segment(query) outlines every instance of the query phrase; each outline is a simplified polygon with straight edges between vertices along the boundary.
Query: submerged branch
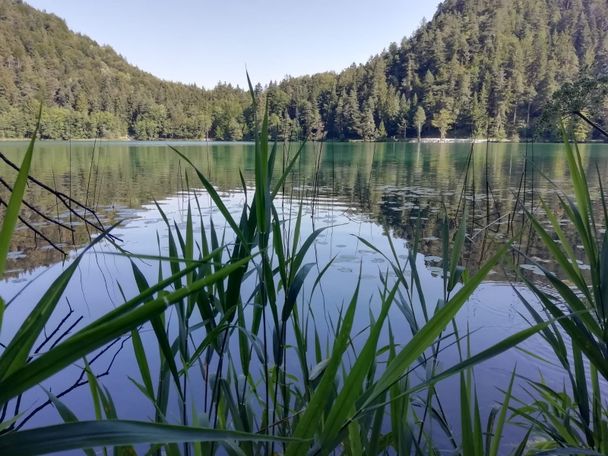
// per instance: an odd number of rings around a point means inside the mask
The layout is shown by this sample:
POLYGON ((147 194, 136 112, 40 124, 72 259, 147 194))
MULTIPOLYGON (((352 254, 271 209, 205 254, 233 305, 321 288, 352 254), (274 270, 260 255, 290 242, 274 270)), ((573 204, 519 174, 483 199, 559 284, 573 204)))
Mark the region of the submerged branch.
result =
MULTIPOLYGON (((62 192, 52 188, 39 180, 29 175, 27 179, 53 195, 62 202, 69 212, 82 221, 88 226, 96 230, 101 232, 105 231, 103 224, 97 214, 96 211, 90 208, 62 192), (90 213, 97 223, 92 222, 86 218, 86 213, 90 213), (72 204, 82 209, 85 215, 82 215, 72 207, 72 204)), ((0 151, 0 159, 12 168, 18 172, 20 167, 10 160, 2 153, 0 151)), ((109 233, 107 236, 115 240, 119 239, 109 233)))
MULTIPOLYGON (((41 237, 43 239, 54 249, 61 253, 65 256, 67 256, 67 253, 51 240, 46 236, 39 230, 32 225, 21 216, 18 216, 18 219, 30 230, 36 235, 41 237)), ((1 198, 0 199, 0 206, 8 207, 8 203, 1 198)))

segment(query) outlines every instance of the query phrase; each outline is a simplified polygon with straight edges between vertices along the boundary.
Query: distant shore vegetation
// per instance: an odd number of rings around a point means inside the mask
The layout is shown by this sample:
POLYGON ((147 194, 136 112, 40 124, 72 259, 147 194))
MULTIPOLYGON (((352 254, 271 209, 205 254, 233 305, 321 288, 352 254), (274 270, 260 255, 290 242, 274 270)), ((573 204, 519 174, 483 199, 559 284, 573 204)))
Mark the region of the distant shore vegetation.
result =
MULTIPOLYGON (((400 140, 422 137, 443 138, 491 138, 496 140, 555 139, 556 123, 545 129, 543 114, 561 88, 585 75, 597 79, 608 69, 607 6, 603 0, 558 1, 540 0, 501 2, 486 0, 471 2, 444 0, 431 22, 425 23, 411 37, 390 46, 364 64, 353 65, 339 73, 331 72, 285 79, 253 88, 260 101, 258 112, 268 103, 271 139, 400 140)), ((71 32, 61 18, 38 11, 18 0, 0 2, 0 138, 31 138, 41 93, 45 107, 39 133, 40 139, 72 139, 93 138, 250 140, 253 136, 255 114, 248 91, 223 83, 208 91, 196 86, 163 81, 131 65, 109 46, 102 46, 82 35, 71 32)), ((567 126, 578 141, 600 138, 587 123, 573 117, 567 126)), ((605 120, 608 107, 605 103, 588 110, 605 120)))

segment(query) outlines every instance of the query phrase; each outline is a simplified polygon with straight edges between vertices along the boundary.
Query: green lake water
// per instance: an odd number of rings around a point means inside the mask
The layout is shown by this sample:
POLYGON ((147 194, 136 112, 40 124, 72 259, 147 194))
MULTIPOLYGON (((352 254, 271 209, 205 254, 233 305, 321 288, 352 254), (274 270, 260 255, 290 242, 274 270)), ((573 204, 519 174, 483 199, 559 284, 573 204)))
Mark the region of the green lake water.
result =
MULTIPOLYGON (((437 253, 434 238, 439 235, 438 216, 445 205, 452 219, 465 202, 476 211, 470 220, 470 234, 480 241, 486 232, 475 232, 491 225, 486 231, 507 235, 515 232, 521 216, 515 204, 517 197, 529 208, 537 208, 540 196, 556 207, 555 190, 569 191, 568 169, 559 144, 476 144, 471 158, 471 146, 467 144, 329 143, 306 146, 300 162, 286 185, 287 195, 303 200, 305 204, 332 206, 391 229, 398 238, 409 239, 420 229, 425 253, 437 253)), ((186 174, 193 188, 197 186, 195 175, 164 142, 38 142, 32 168, 32 175, 54 188, 93 208, 106 224, 125 218, 154 201, 173 197, 186 188, 186 174)), ((253 178, 253 145, 241 143, 201 143, 179 142, 171 143, 188 155, 219 190, 233 194, 241 191, 240 170, 249 184, 253 178)), ((23 216, 34 223, 54 242, 67 250, 84 242, 87 234, 82 220, 71 220, 65 208, 56 197, 33 184, 28 197, 43 213, 57 215, 76 229, 75 237, 54 229, 25 208, 23 216)), ((40 242, 36 245, 28 243, 29 231, 24 227, 17 237, 10 269, 15 273, 59 260, 62 256, 40 242)), ((581 149, 588 173, 596 175, 596 164, 602 175, 608 175, 608 145, 582 145, 581 149)), ((0 151, 14 162, 18 162, 26 146, 25 142, 2 142, 0 151)), ((479 242, 473 242, 471 255, 476 260, 487 255, 479 242)), ((0 174, 10 183, 15 175, 5 163, 0 162, 0 174)), ((7 199, 6 188, 1 188, 0 197, 7 199)), ((296 145, 292 144, 286 154, 295 153, 296 145)), ((530 247, 525 237, 521 242, 526 247, 530 247)))
MULTIPOLYGON (((568 170, 561 145, 543 144, 485 144, 319 143, 307 145, 276 203, 286 221, 294 216, 301 202, 305 216, 304 231, 328 227, 317 240, 310 258, 322 267, 335 258, 319 289, 310 300, 327 315, 336 315, 341 304, 350 298, 360 270, 362 275, 362 303, 371 303, 360 311, 359 329, 365 328, 370 310, 374 313, 380 273, 391 273, 383 256, 369 249, 359 238, 367 240, 389 255, 387 232, 394 238, 399 256, 405 259, 413 238, 419 238, 417 261, 429 303, 441 298, 441 243, 442 215, 446 210, 453 229, 467 209, 466 265, 473 270, 509 238, 522 254, 511 256, 522 272, 540 278, 534 262, 553 268, 552 260, 536 243, 524 221, 522 206, 543 217, 539 202, 541 198, 560 216, 556 195, 570 193, 568 170)), ((223 227, 221 216, 199 184, 194 171, 163 142, 103 142, 38 142, 30 174, 63 194, 61 198, 32 183, 26 196, 27 202, 65 227, 46 221, 26 206, 21 216, 40 233, 36 235, 22 224, 15 235, 7 276, 0 284, 3 297, 13 300, 4 318, 2 340, 11 336, 36 298, 65 267, 64 256, 40 237, 46 237, 71 257, 96 232, 86 223, 121 224, 113 231, 124 249, 137 253, 156 254, 166 243, 166 230, 154 202, 158 202, 169 218, 183 227, 188 200, 195 206, 195 193, 204 219, 223 227), (67 195, 93 209, 96 216, 71 206, 82 218, 68 210, 67 195)), ((100 254, 86 256, 54 319, 56 324, 66 317, 77 326, 121 303, 120 285, 127 294, 135 292, 128 261, 118 256, 104 254, 108 246, 98 248, 100 254)), ((474 351, 480 350, 526 326, 513 286, 520 287, 512 271, 498 266, 461 312, 458 321, 474 329, 474 351)), ((231 211, 239 213, 248 196, 243 193, 240 171, 250 192, 254 171, 253 145, 245 143, 211 143, 177 142, 169 143, 187 155, 217 188, 231 211)), ((147 413, 138 409, 141 397, 126 375, 137 375, 130 350, 120 350, 120 341, 99 358, 96 369, 109 372, 102 382, 119 397, 122 418, 145 418, 147 413)), ((487 373, 492 382, 479 386, 480 401, 489 405, 499 396, 495 386, 505 387, 515 362, 523 371, 536 372, 538 361, 514 351, 478 367, 480 378, 487 373)), ((608 145, 581 145, 583 161, 590 176, 608 176, 608 145)), ((83 418, 92 411, 83 387, 68 395, 75 411, 83 418)), ((1 142, 0 151, 8 160, 19 162, 27 145, 23 142, 1 142)), ((51 380, 47 386, 57 391, 70 386, 80 370, 76 367, 51 380)), ((59 421, 55 411, 48 407, 33 416, 28 425, 59 421)), ((295 154, 298 144, 279 145, 279 170, 285 157, 295 154)), ((530 339, 523 347, 542 356, 549 356, 549 349, 530 339)), ((16 173, 4 162, 0 162, 0 176, 10 185, 16 173)), ((405 341, 409 330, 402 314, 391 316, 393 328, 401 326, 405 341)), ((34 395, 23 400, 22 409, 33 410, 42 400, 34 395)), ((562 373, 547 366, 542 369, 559 384, 562 373)), ((448 398, 453 381, 442 385, 448 398)), ((448 413, 459 406, 447 399, 448 413)), ((7 202, 8 190, 1 188, 0 197, 7 202)), ((444 357, 446 367, 452 363, 449 350, 444 357)), ((154 265, 148 264, 150 276, 154 277, 154 265)), ((598 195, 598 187, 591 187, 591 195, 598 195)))

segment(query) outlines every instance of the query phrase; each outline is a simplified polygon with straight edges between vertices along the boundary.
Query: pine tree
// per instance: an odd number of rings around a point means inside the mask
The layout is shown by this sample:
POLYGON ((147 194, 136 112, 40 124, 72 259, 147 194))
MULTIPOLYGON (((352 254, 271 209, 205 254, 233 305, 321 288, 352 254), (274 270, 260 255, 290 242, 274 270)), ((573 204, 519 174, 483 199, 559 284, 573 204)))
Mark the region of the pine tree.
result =
MULTIPOLYGON (((360 65, 353 65, 339 73, 329 72, 254 85, 260 102, 255 113, 248 92, 224 83, 210 90, 160 80, 130 65, 109 47, 101 47, 86 37, 72 33, 61 19, 38 11, 16 0, 0 0, 0 136, 17 137, 32 135, 34 120, 30 110, 42 96, 46 116, 42 135, 49 138, 86 137, 189 138, 213 137, 219 139, 252 138, 256 118, 260 118, 267 101, 276 137, 300 139, 324 132, 329 139, 371 139, 380 134, 382 124, 388 137, 406 138, 407 129, 416 128, 419 138, 428 117, 444 137, 453 127, 453 134, 517 138, 530 126, 535 127, 556 93, 583 74, 598 78, 608 69, 608 5, 605 0, 445 0, 431 22, 424 22, 418 31, 360 65)), ((586 111, 603 118, 608 114, 606 102, 586 111)))
POLYGON ((440 137, 443 142, 446 137, 447 131, 450 130, 455 120, 455 116, 451 111, 446 108, 442 108, 439 113, 433 114, 432 125, 440 130, 440 137))
POLYGON ((416 110, 416 112, 414 116, 414 124, 416 125, 417 131, 417 136, 419 142, 421 139, 421 132, 424 125, 426 121, 426 116, 424 108, 422 106, 418 106, 416 110))

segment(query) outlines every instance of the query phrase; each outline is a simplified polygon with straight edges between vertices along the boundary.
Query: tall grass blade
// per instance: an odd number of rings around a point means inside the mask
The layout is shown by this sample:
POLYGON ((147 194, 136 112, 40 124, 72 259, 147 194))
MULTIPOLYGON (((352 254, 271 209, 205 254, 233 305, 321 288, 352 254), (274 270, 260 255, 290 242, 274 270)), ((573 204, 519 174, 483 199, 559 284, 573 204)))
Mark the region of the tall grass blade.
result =
POLYGON ((193 442, 272 441, 277 442, 294 441, 288 438, 219 429, 201 428, 120 420, 108 421, 83 421, 50 426, 10 433, 0 436, 0 453, 4 456, 23 456, 44 454, 84 448, 91 448, 112 445, 130 445, 141 444, 193 442))
POLYGON ((451 298, 449 302, 434 315, 425 326, 420 329, 392 361, 374 386, 372 392, 359 409, 364 409, 375 401, 381 394, 398 381, 416 359, 426 350, 430 347, 479 285, 489 272, 498 262, 507 250, 506 245, 498 251, 474 276, 470 278, 460 290, 451 298))
POLYGON ((165 311, 169 306, 181 301, 184 297, 224 278, 250 260, 248 256, 239 262, 226 266, 219 271, 196 281, 189 287, 185 287, 148 302, 137 308, 112 320, 101 323, 93 322, 48 352, 36 358, 0 381, 0 404, 4 402, 37 384, 87 354, 159 315, 165 311))
POLYGON ((189 164, 195 171, 199 179, 224 218, 239 239, 243 243, 243 247, 248 248, 248 241, 241 229, 234 219, 219 195, 213 186, 201 172, 197 168, 190 159, 173 146, 168 146, 189 164))
MULTIPOLYGON (((359 278, 355 291, 343 319, 342 324, 336 338, 332 353, 319 384, 310 399, 303 414, 294 430, 293 436, 297 439, 311 439, 319 429, 319 412, 324 409, 329 398, 331 397, 330 392, 333 387, 336 375, 342 362, 342 357, 348 346, 350 339, 350 334, 354 319, 359 292, 360 282, 359 278)), ((310 443, 301 442, 291 442, 288 446, 285 453, 286 456, 297 456, 306 453, 310 443)))
POLYGON ((0 381, 4 380, 14 372, 24 366, 36 341, 47 323, 70 281, 84 255, 95 245, 103 239, 113 228, 100 235, 82 251, 72 263, 50 286, 34 308, 27 317, 0 357, 0 381))
POLYGON ((371 330, 367 341, 359 354, 358 353, 357 359, 344 380, 342 389, 333 403, 332 408, 326 420, 321 438, 324 450, 330 451, 335 444, 335 440, 339 433, 341 427, 347 420, 350 414, 354 414, 356 401, 360 396, 362 389, 362 384, 369 370, 376 363, 376 353, 378 340, 385 321, 398 289, 398 284, 396 284, 384 301, 378 318, 371 330))
POLYGON ((155 395, 153 386, 151 373, 142 341, 137 330, 132 330, 131 335, 132 343, 135 356, 147 395, 149 398, 153 399, 155 395))
POLYGON ((505 394, 496 425, 496 427, 493 431, 491 446, 489 448, 488 456, 498 456, 503 432, 506 420, 507 413, 512 395, 513 386, 516 374, 516 368, 513 371, 505 394))
MULTIPOLYGON (((77 422, 79 421, 75 414, 61 401, 49 391, 44 390, 52 403, 65 423, 73 422, 77 422)), ((82 451, 88 456, 95 456, 95 452, 90 448, 86 448, 82 451)))

